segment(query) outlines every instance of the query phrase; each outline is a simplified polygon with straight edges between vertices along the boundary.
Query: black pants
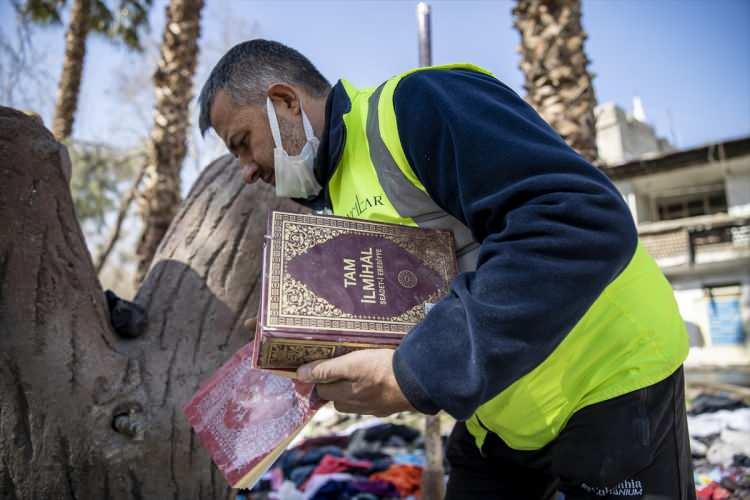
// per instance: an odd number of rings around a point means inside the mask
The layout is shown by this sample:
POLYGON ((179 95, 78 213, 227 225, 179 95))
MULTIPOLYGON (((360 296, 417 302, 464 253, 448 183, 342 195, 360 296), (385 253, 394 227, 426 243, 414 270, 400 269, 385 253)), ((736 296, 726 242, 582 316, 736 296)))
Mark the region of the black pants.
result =
POLYGON ((651 386, 582 409, 574 414, 557 438, 540 450, 520 451, 511 449, 495 434, 489 433, 480 453, 462 421, 457 423, 450 437, 446 453, 451 469, 446 498, 452 500, 475 499, 552 499, 557 491, 564 493, 566 500, 583 499, 695 499, 695 494, 685 408, 683 371, 681 367, 665 380, 651 386))

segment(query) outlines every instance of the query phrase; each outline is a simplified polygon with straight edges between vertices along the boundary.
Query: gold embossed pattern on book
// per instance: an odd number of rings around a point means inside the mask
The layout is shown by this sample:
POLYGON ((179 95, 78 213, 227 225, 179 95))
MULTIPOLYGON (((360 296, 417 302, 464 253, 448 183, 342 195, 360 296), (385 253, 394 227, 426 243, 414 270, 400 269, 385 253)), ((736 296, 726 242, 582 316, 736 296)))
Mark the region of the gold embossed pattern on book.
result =
MULTIPOLYGON (((270 226, 270 251, 268 257, 268 281, 265 328, 274 329, 290 328, 315 331, 320 330, 377 336, 404 335, 425 316, 424 302, 437 302, 447 291, 447 285, 455 274, 456 268, 452 234, 444 231, 425 230, 391 224, 376 223, 354 219, 274 212, 270 226), (288 271, 289 262, 317 245, 322 245, 342 235, 356 233, 382 237, 415 257, 440 277, 445 285, 424 300, 398 315, 386 317, 349 314, 314 292, 307 286, 293 277, 288 271)), ((408 288, 415 275, 407 270, 398 274, 398 283, 408 288)))
POLYGON ((260 357, 262 366, 268 369, 292 369, 307 363, 323 359, 329 359, 362 349, 375 349, 387 347, 395 348, 395 345, 391 346, 380 344, 356 342, 332 342, 285 339, 270 339, 262 344, 260 357))

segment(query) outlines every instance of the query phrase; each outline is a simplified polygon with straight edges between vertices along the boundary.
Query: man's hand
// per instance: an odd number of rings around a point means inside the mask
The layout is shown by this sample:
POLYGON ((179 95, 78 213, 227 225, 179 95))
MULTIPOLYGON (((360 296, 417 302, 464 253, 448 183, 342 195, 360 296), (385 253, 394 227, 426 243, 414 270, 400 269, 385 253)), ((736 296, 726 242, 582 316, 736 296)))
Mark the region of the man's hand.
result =
POLYGON ((297 371, 297 378, 306 382, 317 382, 317 394, 324 399, 333 401, 336 409, 342 412, 386 416, 396 412, 414 410, 399 388, 392 367, 393 349, 368 349, 350 353, 333 359, 318 361, 299 367, 297 371))
POLYGON ((244 322, 244 326, 251 334, 251 339, 253 338, 256 332, 257 321, 257 317, 254 317, 249 319, 244 322))

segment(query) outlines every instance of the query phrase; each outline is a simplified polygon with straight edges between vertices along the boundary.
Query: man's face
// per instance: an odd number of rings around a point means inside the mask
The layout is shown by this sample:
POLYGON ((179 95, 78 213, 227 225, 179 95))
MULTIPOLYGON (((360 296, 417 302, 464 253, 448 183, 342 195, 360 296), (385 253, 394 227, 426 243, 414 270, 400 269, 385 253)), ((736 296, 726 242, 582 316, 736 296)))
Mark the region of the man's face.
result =
MULTIPOLYGON (((266 105, 236 105, 227 91, 221 90, 216 94, 211 111, 211 122, 216 132, 222 139, 230 152, 239 159, 244 180, 250 185, 259 179, 275 186, 274 157, 274 144, 268 120, 266 105)), ((280 99, 279 102, 274 102, 284 148, 289 155, 298 155, 306 141, 299 116, 296 124, 294 112, 280 99)))

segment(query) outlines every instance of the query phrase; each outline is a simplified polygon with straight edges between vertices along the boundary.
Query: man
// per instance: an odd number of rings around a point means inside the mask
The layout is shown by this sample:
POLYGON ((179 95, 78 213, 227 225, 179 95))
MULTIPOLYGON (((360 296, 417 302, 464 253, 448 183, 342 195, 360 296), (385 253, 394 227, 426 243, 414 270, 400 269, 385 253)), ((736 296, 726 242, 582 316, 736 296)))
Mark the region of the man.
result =
POLYGON ((573 151, 518 95, 479 67, 458 65, 417 70, 393 77, 377 88, 357 89, 343 79, 332 87, 305 56, 277 42, 255 40, 234 46, 215 66, 200 95, 200 131, 213 128, 240 162, 246 183, 262 180, 275 186, 276 193, 336 215, 454 230, 462 273, 453 282, 449 294, 408 334, 397 350, 367 350, 300 367, 297 377, 318 383, 319 396, 333 401, 339 411, 381 415, 411 409, 430 414, 443 409, 458 420, 446 450, 451 467, 448 498, 547 498, 559 489, 569 498, 635 497, 652 498, 694 498, 684 404, 682 364, 687 352, 687 337, 668 283, 639 243, 628 208, 607 178, 573 151))

